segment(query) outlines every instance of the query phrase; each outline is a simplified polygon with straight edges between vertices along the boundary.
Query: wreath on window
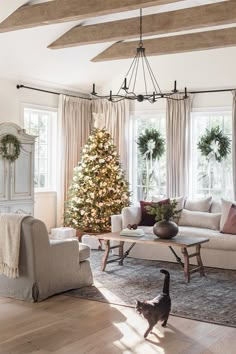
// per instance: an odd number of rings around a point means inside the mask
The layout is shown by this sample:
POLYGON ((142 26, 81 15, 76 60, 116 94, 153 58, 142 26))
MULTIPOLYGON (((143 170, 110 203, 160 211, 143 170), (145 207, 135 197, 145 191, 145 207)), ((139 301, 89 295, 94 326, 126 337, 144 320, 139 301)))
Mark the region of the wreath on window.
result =
POLYGON ((211 130, 206 129, 206 133, 202 136, 201 136, 197 146, 200 151, 202 156, 204 156, 209 160, 213 157, 216 161, 221 162, 224 157, 225 159, 230 152, 231 150, 231 142, 228 136, 224 135, 222 131, 219 126, 217 126, 210 129, 211 130))
POLYGON ((19 140, 13 135, 8 134, 3 137, 0 142, 0 153, 2 156, 4 158, 11 162, 13 162, 18 158, 20 154, 21 144, 19 140))
POLYGON ((141 153, 146 159, 151 160, 160 159, 160 158, 163 154, 165 150, 165 141, 161 135, 157 130, 153 129, 146 129, 144 133, 140 134, 139 138, 138 136, 137 144, 141 153))

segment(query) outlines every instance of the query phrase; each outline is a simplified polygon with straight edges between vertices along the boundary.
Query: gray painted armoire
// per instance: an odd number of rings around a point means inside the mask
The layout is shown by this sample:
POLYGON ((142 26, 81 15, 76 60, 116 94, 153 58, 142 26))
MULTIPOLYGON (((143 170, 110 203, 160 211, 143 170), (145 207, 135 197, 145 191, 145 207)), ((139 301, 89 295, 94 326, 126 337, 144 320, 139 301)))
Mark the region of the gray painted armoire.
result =
POLYGON ((36 137, 26 134, 25 130, 21 129, 18 125, 11 123, 2 123, 0 126, 0 141, 7 134, 13 135, 21 142, 21 148, 20 155, 13 163, 4 158, 0 154, 0 212, 11 213, 25 213, 33 216, 34 212, 34 146, 36 137))

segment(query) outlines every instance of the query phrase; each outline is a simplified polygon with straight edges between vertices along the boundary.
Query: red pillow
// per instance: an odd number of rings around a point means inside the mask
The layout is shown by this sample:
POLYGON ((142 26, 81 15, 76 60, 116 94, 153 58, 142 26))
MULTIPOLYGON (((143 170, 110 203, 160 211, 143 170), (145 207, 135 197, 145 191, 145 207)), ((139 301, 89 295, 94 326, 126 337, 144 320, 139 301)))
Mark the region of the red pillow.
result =
POLYGON ((157 222, 155 219, 155 215, 153 215, 149 214, 146 208, 147 206, 151 206, 154 204, 160 204, 160 205, 164 204, 168 204, 170 201, 169 199, 165 199, 158 202, 150 202, 140 201, 141 211, 142 216, 141 221, 139 225, 146 226, 152 226, 157 222))
POLYGON ((225 223, 221 232, 224 233, 231 234, 235 234, 236 236, 236 205, 232 204, 230 209, 225 223))

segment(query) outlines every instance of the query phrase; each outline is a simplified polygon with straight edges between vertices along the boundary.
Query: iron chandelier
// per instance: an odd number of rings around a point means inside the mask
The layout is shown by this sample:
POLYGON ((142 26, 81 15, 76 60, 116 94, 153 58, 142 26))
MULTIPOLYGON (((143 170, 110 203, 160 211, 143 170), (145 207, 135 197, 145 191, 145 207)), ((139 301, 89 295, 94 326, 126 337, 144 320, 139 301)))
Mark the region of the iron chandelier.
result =
POLYGON ((100 95, 96 92, 95 88, 95 84, 93 84, 93 88, 91 94, 92 95, 98 98, 106 98, 112 102, 118 102, 125 99, 132 100, 136 100, 139 102, 148 101, 151 103, 155 103, 159 99, 165 98, 180 101, 188 98, 187 92, 187 88, 185 86, 184 95, 181 97, 174 97, 172 96, 179 92, 177 89, 177 81, 174 81, 174 88, 171 92, 163 93, 161 90, 156 78, 155 77, 145 53, 145 49, 143 45, 142 32, 142 9, 140 9, 140 38, 136 54, 131 64, 119 90, 117 94, 113 94, 111 90, 109 95, 100 95), (140 67, 143 75, 144 93, 140 94, 135 93, 136 84, 139 71, 140 67), (147 78, 152 86, 152 93, 147 93, 147 78), (124 92, 123 94, 120 92, 124 92))

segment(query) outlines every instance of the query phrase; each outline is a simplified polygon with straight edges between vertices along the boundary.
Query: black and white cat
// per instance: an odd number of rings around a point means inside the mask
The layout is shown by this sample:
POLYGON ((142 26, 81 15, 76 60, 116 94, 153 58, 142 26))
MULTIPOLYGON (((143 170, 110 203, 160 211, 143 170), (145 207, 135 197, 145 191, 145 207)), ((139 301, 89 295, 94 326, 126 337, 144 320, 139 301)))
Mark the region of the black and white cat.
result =
POLYGON ((162 295, 161 294, 150 301, 142 301, 136 300, 136 311, 141 314, 148 320, 149 326, 147 330, 144 335, 145 339, 159 320, 162 322, 162 326, 165 327, 168 319, 171 308, 171 299, 169 295, 169 291, 170 277, 169 272, 163 269, 159 271, 165 275, 163 289, 162 295))

